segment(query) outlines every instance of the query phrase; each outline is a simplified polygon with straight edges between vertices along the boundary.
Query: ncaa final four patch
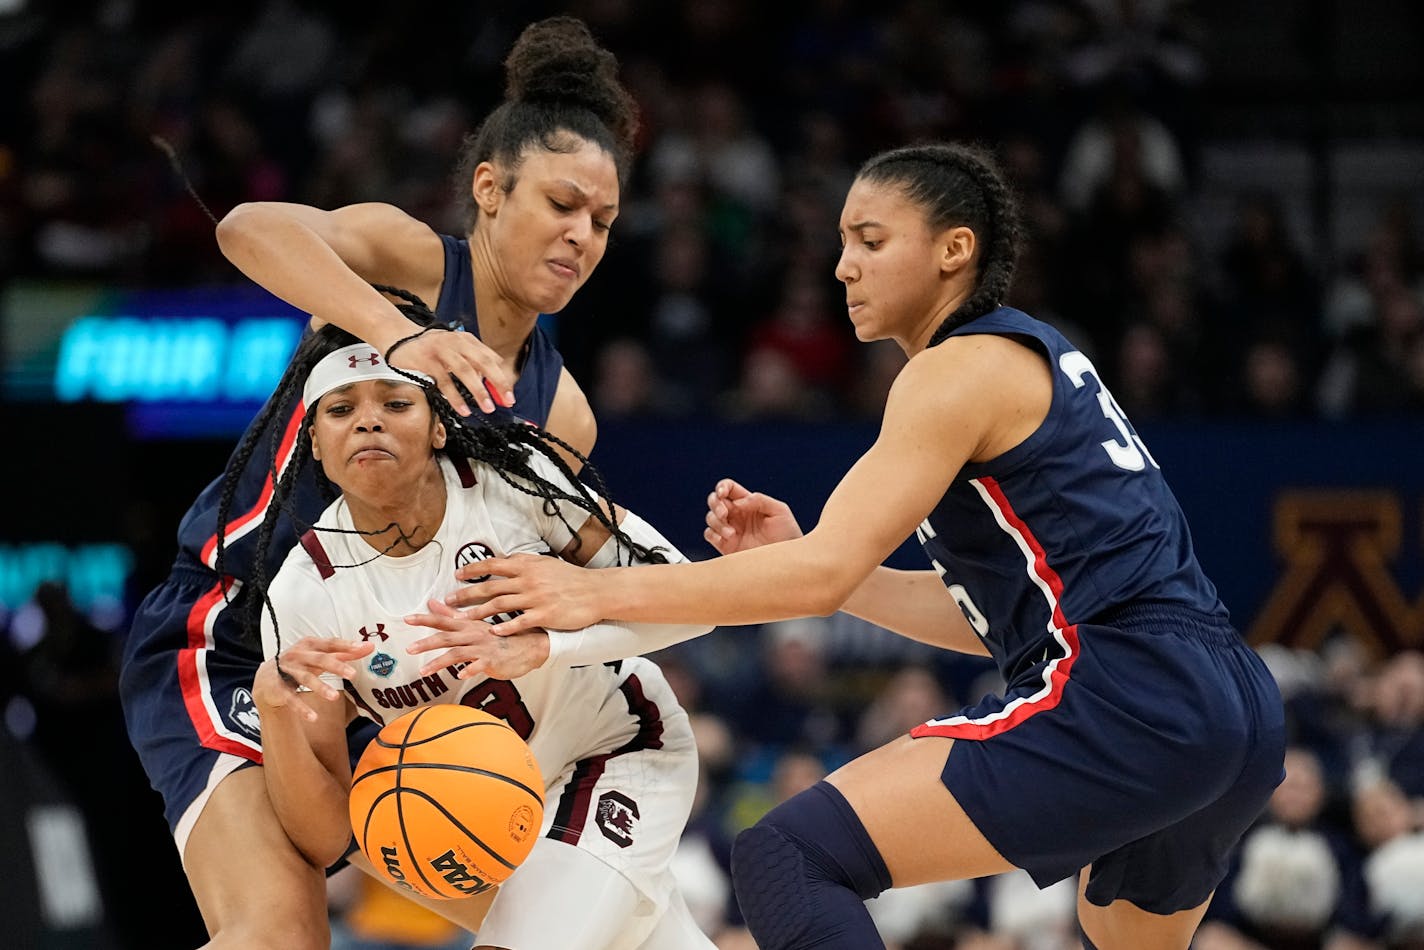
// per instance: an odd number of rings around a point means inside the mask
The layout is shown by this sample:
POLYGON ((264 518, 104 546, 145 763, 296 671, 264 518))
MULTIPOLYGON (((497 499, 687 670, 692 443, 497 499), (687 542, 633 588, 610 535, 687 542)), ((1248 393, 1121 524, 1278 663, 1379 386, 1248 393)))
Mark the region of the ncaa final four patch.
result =
POLYGON ((389 655, 379 652, 374 654, 368 664, 368 669, 373 673, 382 677, 388 677, 396 667, 396 661, 389 655))

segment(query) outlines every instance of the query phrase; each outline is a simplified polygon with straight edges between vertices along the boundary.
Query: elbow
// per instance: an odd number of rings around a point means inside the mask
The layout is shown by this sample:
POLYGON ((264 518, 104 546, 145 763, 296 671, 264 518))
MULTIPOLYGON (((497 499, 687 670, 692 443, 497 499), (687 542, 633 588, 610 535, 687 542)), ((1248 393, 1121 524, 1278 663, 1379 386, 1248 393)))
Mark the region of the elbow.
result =
POLYGON ((859 584, 859 580, 851 577, 836 575, 827 575, 823 583, 808 585, 807 589, 811 602, 808 606, 807 615, 828 617, 840 611, 859 584))
MULTIPOLYGON (((864 569, 857 562, 831 556, 826 552, 837 550, 839 546, 812 542, 805 545, 796 553, 796 566, 791 575, 785 578, 787 588, 801 592, 793 608, 801 616, 830 616, 840 611, 874 566, 864 569)), ((809 540, 809 536, 786 544, 796 544, 809 540)))
POLYGON ((306 860, 315 867, 321 869, 329 868, 346 855, 352 840, 349 834, 322 836, 320 840, 303 840, 289 835, 293 844, 306 860))
POLYGON ((215 233, 217 242, 221 250, 230 257, 235 248, 239 248, 245 240, 249 240, 259 224, 262 215, 261 202, 244 202, 231 209, 216 225, 215 233))

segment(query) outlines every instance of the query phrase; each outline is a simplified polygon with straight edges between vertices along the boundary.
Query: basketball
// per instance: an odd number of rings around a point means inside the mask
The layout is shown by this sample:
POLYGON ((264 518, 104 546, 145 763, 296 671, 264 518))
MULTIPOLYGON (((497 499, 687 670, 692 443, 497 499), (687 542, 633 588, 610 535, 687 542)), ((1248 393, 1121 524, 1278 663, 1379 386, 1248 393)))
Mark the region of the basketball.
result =
POLYGON ((396 885, 433 899, 455 899, 478 894, 502 882, 524 861, 538 837, 544 810, 543 778, 528 745, 507 723, 477 709, 451 704, 417 708, 383 727, 361 756, 354 772, 349 802, 350 819, 356 842, 377 871, 396 885))

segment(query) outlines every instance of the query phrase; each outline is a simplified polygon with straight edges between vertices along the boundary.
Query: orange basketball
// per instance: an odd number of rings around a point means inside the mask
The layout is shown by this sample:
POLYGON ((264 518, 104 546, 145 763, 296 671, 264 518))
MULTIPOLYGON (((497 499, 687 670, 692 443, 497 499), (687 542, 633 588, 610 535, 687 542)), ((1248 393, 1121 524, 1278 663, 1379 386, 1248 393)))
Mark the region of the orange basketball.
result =
POLYGON ((544 781, 528 745, 507 723, 479 710, 445 703, 414 710, 385 725, 363 753, 355 769, 349 803, 350 819, 357 843, 377 871, 396 884, 430 898, 451 899, 474 895, 504 881, 526 858, 538 837, 544 810, 544 781))

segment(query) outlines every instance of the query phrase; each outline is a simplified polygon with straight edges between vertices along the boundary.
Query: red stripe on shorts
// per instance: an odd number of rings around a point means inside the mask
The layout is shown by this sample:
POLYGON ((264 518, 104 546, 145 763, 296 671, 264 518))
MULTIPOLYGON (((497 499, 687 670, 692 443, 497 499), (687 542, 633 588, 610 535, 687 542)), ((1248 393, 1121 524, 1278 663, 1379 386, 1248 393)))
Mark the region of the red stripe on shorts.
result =
POLYGON ((1080 651, 1077 625, 1068 623, 1062 611, 1063 585, 1061 578, 1049 564, 1045 550, 1026 523, 1016 514, 998 482, 990 476, 972 480, 1022 549, 1027 549, 1026 568, 1044 594, 1051 612, 1052 632, 1065 654, 1045 667, 1045 686, 1032 694, 1011 700, 998 712, 975 719, 959 716, 926 722, 912 729, 910 735, 915 738, 934 736, 954 738, 986 739, 1015 727, 1037 713, 1057 707, 1074 662, 1080 651))
POLYGON ((639 726, 637 733, 626 743, 611 752, 593 756, 578 762, 560 797, 558 808, 548 837, 575 846, 580 839, 589 815, 593 791, 604 772, 609 759, 634 751, 662 748, 663 724, 658 706, 647 698, 637 675, 630 675, 619 687, 626 699, 629 713, 638 718, 639 726))
POLYGON ((207 620, 210 614, 224 598, 224 588, 232 583, 229 578, 220 581, 196 600, 188 615, 187 622, 188 646, 178 652, 178 672, 182 696, 188 715, 201 744, 216 751, 233 754, 260 763, 262 754, 251 747, 223 736, 214 722, 204 701, 205 686, 200 669, 209 648, 207 637, 207 620))

